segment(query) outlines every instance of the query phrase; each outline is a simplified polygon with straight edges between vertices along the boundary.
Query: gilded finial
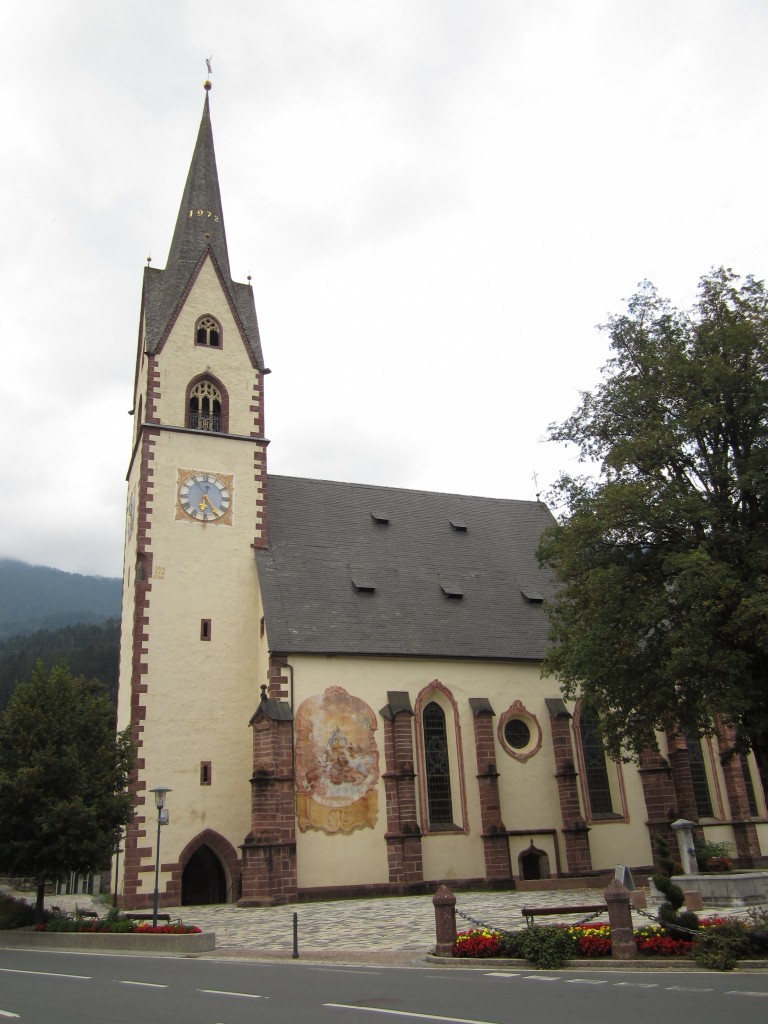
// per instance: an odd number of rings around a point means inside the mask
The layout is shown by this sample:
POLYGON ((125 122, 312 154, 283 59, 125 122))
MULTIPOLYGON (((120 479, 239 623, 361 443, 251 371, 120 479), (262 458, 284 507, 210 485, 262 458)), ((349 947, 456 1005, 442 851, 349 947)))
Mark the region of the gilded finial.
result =
POLYGON ((148 255, 146 259, 147 265, 148 266, 150 265, 152 260, 151 255, 148 255))
POLYGON ((212 84, 210 80, 213 74, 212 69, 211 60, 212 62, 212 54, 211 57, 206 58, 206 65, 207 69, 208 77, 204 83, 204 87, 205 91, 210 91, 212 84))

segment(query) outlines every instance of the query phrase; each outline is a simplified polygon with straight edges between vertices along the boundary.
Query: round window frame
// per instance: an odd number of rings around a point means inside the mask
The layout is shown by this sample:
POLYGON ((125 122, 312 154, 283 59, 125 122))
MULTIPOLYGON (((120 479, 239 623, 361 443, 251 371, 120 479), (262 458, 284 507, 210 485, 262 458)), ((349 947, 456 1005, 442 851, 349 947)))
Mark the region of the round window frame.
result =
POLYGON ((527 761, 541 749, 542 741, 542 731, 536 716, 527 710, 520 700, 516 700, 499 718, 497 733, 499 741, 503 749, 514 759, 523 763, 527 761), (512 720, 519 720, 528 728, 530 735, 529 741, 523 748, 513 748, 505 736, 506 725, 512 720))

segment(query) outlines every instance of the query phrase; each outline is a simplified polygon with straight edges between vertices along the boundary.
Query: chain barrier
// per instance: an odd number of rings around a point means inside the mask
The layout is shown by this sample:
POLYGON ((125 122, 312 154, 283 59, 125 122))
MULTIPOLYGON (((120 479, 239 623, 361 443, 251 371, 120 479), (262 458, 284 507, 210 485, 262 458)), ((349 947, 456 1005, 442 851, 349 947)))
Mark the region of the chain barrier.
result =
POLYGON ((456 914, 471 923, 477 926, 487 930, 499 932, 508 935, 513 934, 509 930, 488 925, 488 924, 465 913, 464 913, 457 908, 455 910, 456 914))
MULTIPOLYGON (((514 934, 508 929, 490 925, 485 922, 471 916, 463 912, 455 907, 455 913, 467 921, 479 927, 507 935, 514 934)), ((591 914, 580 919, 569 927, 574 927, 585 924, 605 914, 605 909, 591 914)), ((528 927, 531 927, 527 920, 528 927)))
MULTIPOLYGON (((658 915, 639 908, 632 907, 632 913, 647 919, 655 926, 659 926, 668 930, 672 927, 677 931, 693 936, 701 933, 699 931, 666 921, 662 920, 658 915)), ((456 908, 455 913, 465 920, 478 927, 506 935, 514 934, 509 929, 493 926, 456 908)), ((606 911, 603 910, 589 914, 568 927, 577 927, 588 923, 604 915, 606 911)), ((729 919, 748 915, 748 909, 728 914, 729 919)), ((530 928, 530 923, 526 922, 530 928)))

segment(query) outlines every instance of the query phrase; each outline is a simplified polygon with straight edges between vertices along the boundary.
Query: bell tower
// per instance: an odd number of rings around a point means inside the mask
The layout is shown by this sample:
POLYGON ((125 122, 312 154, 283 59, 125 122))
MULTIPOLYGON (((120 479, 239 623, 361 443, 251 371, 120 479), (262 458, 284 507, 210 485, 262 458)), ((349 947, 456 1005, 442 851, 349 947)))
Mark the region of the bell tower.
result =
POLYGON ((259 682, 267 676, 267 655, 259 632, 262 617, 254 549, 267 546, 266 465, 263 406, 264 366, 252 287, 232 280, 211 125, 210 82, 206 82, 203 112, 165 269, 145 268, 140 315, 134 391, 134 431, 128 469, 118 725, 130 728, 138 756, 134 774, 135 816, 127 832, 116 890, 124 907, 151 907, 154 883, 156 817, 150 789, 169 786, 166 804, 171 821, 161 837, 160 903, 203 902, 238 899, 240 883, 237 847, 250 827, 251 717, 259 702, 259 682))

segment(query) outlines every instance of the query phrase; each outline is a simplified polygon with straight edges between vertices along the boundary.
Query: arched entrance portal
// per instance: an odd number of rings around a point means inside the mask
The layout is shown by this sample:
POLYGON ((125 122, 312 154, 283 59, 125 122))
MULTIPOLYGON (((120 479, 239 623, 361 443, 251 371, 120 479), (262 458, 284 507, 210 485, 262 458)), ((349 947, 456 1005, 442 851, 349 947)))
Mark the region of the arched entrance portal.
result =
POLYGON ((227 900, 227 886, 225 873, 221 861, 209 846, 201 845, 190 857, 184 869, 182 877, 182 905, 197 905, 223 903, 227 900))

